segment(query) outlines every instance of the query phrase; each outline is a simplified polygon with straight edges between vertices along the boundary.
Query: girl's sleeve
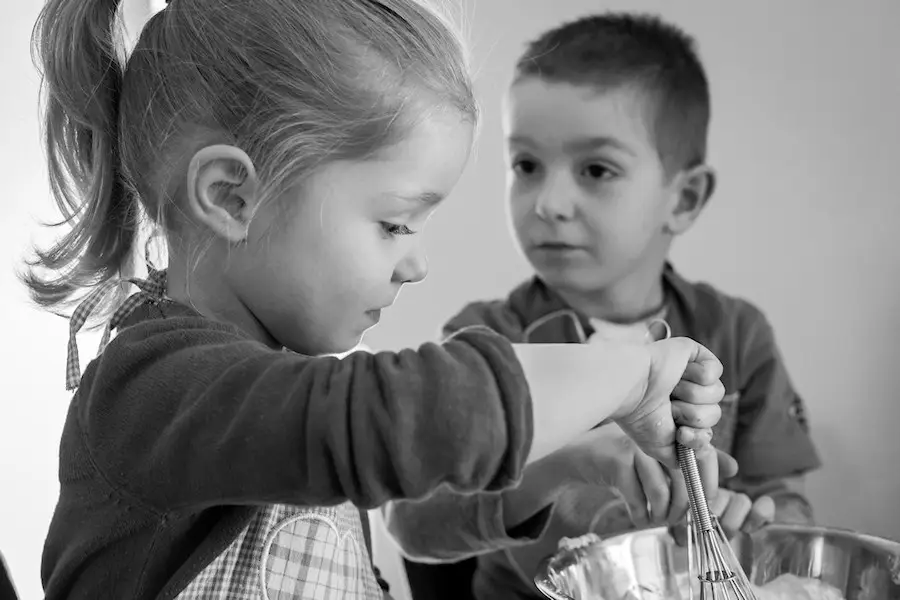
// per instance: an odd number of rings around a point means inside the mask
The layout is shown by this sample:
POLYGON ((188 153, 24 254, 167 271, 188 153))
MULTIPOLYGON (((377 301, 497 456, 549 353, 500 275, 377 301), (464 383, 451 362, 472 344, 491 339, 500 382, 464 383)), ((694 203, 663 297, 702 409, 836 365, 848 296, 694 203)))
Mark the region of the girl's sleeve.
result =
MULTIPOLYGON (((484 553, 531 543, 540 538, 552 508, 551 503, 511 530, 505 525, 504 494, 491 492, 471 494, 461 494, 449 489, 441 489, 424 500, 392 502, 383 509, 387 529, 405 555, 412 560, 425 563, 454 562, 484 553)), ((522 323, 504 301, 472 302, 444 325, 441 332, 442 337, 451 339, 472 327, 485 327, 511 341, 521 343, 524 339, 522 323)))
POLYGON ((427 343, 418 349, 374 354, 358 352, 342 360, 332 357, 314 358, 270 350, 224 327, 213 328, 199 320, 171 319, 125 329, 87 370, 76 397, 79 424, 93 462, 113 486, 160 512, 225 504, 281 503, 327 505, 349 500, 363 508, 379 506, 389 500, 421 498, 443 484, 462 492, 503 489, 519 479, 533 433, 530 397, 524 375, 509 342, 485 329, 467 329, 440 345, 427 343))

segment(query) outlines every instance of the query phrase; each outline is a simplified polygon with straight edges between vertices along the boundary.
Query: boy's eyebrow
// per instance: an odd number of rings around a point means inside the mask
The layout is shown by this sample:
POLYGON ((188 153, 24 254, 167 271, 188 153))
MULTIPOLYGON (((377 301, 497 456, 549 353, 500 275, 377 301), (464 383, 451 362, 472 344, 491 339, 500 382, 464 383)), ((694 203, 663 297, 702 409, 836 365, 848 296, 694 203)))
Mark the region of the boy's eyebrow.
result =
POLYGON ((576 151, 586 151, 607 148, 612 148, 634 156, 635 154, 633 150, 621 141, 613 137, 605 136, 596 136, 579 139, 568 144, 566 148, 571 148, 576 151))
MULTIPOLYGON (((621 151, 630 155, 635 156, 635 152, 625 144, 614 137, 606 136, 592 136, 590 137, 580 138, 565 144, 566 149, 573 153, 578 153, 606 148, 612 148, 621 151)), ((518 135, 513 135, 508 138, 508 143, 512 145, 529 146, 533 147, 537 145, 529 137, 518 135)))
POLYGON ((526 136, 516 135, 512 135, 507 138, 507 143, 513 145, 526 146, 535 146, 534 142, 526 136))

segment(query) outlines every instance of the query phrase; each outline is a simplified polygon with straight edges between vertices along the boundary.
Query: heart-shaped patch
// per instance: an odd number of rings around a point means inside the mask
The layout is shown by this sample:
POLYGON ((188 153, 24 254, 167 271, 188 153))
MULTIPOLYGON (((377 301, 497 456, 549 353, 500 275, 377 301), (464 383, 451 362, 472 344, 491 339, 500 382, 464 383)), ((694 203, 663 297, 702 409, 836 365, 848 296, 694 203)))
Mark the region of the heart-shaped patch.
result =
POLYGON ((350 503, 334 507, 305 509, 278 522, 268 533, 261 558, 260 573, 264 600, 382 600, 382 593, 372 573, 367 550, 362 542, 362 529, 357 510, 350 503))

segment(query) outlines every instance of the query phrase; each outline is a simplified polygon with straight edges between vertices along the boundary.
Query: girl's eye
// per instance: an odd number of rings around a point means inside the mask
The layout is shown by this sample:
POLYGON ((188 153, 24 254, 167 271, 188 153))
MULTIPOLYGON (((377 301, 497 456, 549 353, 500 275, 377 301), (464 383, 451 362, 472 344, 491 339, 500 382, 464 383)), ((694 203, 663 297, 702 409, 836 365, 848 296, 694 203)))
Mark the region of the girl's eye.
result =
POLYGON ((582 175, 591 179, 605 180, 615 176, 615 174, 612 170, 601 164, 593 163, 584 167, 582 171, 582 175))
POLYGON ((386 222, 382 222, 381 225, 385 233, 391 236, 398 236, 411 235, 415 233, 415 232, 409 229, 406 225, 394 224, 386 222))

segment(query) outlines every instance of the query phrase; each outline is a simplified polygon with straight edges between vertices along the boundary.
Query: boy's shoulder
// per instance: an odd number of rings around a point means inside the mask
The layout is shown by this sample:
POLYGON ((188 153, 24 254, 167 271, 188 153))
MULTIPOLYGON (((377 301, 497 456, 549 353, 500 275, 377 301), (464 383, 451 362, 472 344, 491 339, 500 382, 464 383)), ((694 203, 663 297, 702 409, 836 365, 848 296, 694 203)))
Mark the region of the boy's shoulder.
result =
MULTIPOLYGON (((663 273, 669 307, 667 317, 673 335, 691 337, 710 348, 714 353, 736 357, 756 348, 765 349, 773 345, 773 333, 767 317, 759 307, 747 299, 726 292, 706 281, 690 281, 679 274, 672 266, 667 264, 663 273)), ((442 333, 445 337, 467 327, 486 326, 517 344, 524 341, 525 331, 537 321, 560 312, 573 312, 556 292, 537 278, 532 278, 520 284, 504 298, 484 299, 468 303, 444 325, 442 333)), ((566 337, 559 323, 555 335, 566 337)), ((586 329, 590 329, 589 320, 582 318, 586 329)))
POLYGON ((470 302, 445 324, 442 333, 445 337, 465 328, 475 326, 484 326, 505 337, 513 343, 524 343, 529 336, 528 332, 538 322, 550 322, 549 332, 551 340, 556 342, 573 341, 567 323, 554 318, 566 313, 574 315, 574 311, 569 307, 559 294, 537 277, 533 277, 515 287, 505 298, 470 302))
POLYGON ((667 319, 674 335, 691 337, 705 346, 723 361, 726 367, 726 380, 743 381, 757 366, 768 362, 778 355, 774 332, 766 315, 756 304, 744 298, 723 291, 709 282, 701 281, 689 281, 683 278, 669 267, 665 275, 671 294, 667 319))
POLYGON ((706 281, 689 281, 676 272, 671 267, 667 267, 664 277, 672 296, 669 318, 676 322, 681 321, 678 334, 702 337, 706 337, 716 332, 720 335, 729 335, 742 338, 772 329, 765 314, 757 305, 745 298, 726 292, 706 281))
POLYGON ((454 316, 445 323, 442 329, 442 337, 448 336, 468 327, 485 326, 515 343, 520 342, 523 336, 524 324, 521 318, 512 308, 508 298, 474 301, 467 304, 454 316))

